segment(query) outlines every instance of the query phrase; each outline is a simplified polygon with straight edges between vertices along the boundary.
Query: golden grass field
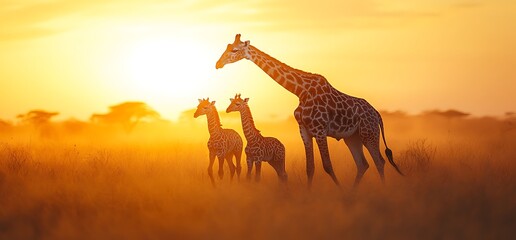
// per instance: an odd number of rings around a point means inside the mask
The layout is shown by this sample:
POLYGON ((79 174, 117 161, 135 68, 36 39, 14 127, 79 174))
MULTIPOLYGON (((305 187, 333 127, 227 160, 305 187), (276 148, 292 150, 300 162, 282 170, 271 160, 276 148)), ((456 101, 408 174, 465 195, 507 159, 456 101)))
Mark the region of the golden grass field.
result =
MULTIPOLYGON (((316 157, 316 171, 312 190, 307 190, 303 146, 295 124, 291 121, 256 123, 262 134, 279 138, 286 145, 289 180, 287 187, 280 185, 271 166, 263 165, 261 183, 247 182, 244 173, 240 180, 229 181, 229 170, 213 189, 207 174, 208 154, 206 146, 208 135, 205 118, 173 123, 141 124, 130 134, 104 127, 65 123, 55 123, 44 131, 21 127, 3 128, 0 137, 0 239, 511 239, 516 231, 516 131, 514 118, 450 118, 428 115, 410 116, 384 113, 387 141, 401 170, 407 173, 405 177, 399 176, 390 165, 386 164, 386 183, 382 184, 367 152, 370 167, 357 191, 351 191, 356 169, 348 149, 342 141, 330 140, 330 148, 333 165, 342 186, 336 187, 321 167, 320 158, 316 157)), ((221 118, 224 125, 242 132, 238 120, 221 118)))

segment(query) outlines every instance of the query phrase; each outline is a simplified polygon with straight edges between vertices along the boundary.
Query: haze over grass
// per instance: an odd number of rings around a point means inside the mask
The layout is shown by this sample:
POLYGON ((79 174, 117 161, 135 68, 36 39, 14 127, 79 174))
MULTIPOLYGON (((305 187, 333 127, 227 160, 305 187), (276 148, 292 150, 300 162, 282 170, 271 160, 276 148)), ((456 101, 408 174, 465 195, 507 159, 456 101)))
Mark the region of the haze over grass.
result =
MULTIPOLYGON (((52 123, 43 131, 29 127, 5 127, 0 139, 0 239, 207 239, 345 239, 510 239, 515 228, 516 170, 516 132, 513 118, 500 119, 482 118, 447 118, 430 114, 418 116, 383 113, 387 140, 396 161, 407 176, 401 178, 386 164, 386 184, 382 185, 370 157, 366 154, 371 167, 356 192, 350 192, 356 169, 348 150, 343 142, 330 141, 330 150, 335 171, 342 184, 342 189, 337 188, 324 172, 317 152, 313 190, 307 191, 303 144, 293 121, 257 124, 264 134, 277 137, 285 144, 289 183, 287 188, 281 187, 270 165, 264 164, 261 183, 241 181, 229 182, 227 166, 225 178, 217 181, 217 188, 212 188, 207 174, 208 156, 206 145, 208 137, 206 123, 202 121, 171 123, 141 124, 130 134, 114 127, 88 124, 73 128, 63 123, 52 123)), ((241 131, 240 123, 223 118, 224 126, 241 131)))

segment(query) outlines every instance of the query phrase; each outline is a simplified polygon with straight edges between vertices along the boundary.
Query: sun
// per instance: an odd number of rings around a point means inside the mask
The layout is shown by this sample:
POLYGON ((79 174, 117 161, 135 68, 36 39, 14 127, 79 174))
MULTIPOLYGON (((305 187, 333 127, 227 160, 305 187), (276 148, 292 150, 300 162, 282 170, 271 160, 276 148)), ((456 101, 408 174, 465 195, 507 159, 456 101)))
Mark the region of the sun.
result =
POLYGON ((203 76, 203 71, 199 71, 195 58, 203 53, 196 50, 196 47, 177 40, 153 39, 155 40, 146 40, 137 44, 131 48, 127 60, 127 69, 130 80, 130 84, 138 91, 144 94, 156 95, 160 96, 167 93, 177 96, 186 94, 192 91, 196 85, 196 81, 207 77, 203 76))
MULTIPOLYGON (((213 88, 214 83, 211 76, 214 75, 215 68, 210 57, 210 53, 202 43, 169 37, 170 38, 150 38, 135 42, 128 48, 125 59, 124 74, 127 77, 125 89, 121 91, 128 91, 134 99, 145 101, 154 106, 160 106, 164 109, 179 108, 191 99, 196 99, 204 93, 208 89, 213 88)), ((189 106, 182 106, 183 109, 189 106)))

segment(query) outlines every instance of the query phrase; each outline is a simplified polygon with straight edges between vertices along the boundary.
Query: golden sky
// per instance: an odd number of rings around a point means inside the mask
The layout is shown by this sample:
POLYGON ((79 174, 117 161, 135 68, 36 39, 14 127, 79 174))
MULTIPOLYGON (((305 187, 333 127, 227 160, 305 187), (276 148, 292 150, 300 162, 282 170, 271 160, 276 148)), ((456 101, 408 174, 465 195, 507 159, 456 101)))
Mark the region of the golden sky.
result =
POLYGON ((340 91, 366 99, 380 110, 399 110, 415 113, 431 109, 456 109, 479 115, 501 115, 509 111, 516 111, 516 2, 511 0, 472 1, 468 0, 421 0, 301 1, 228 1, 70 0, 0 0, 0 119, 12 119, 18 114, 34 109, 60 111, 62 119, 72 117, 86 120, 93 112, 107 112, 107 106, 126 101, 145 101, 167 118, 175 119, 181 111, 196 107, 198 98, 211 97, 220 111, 228 106, 230 98, 237 92, 249 98, 255 117, 261 119, 289 117, 297 105, 297 98, 285 90, 249 61, 242 61, 215 71, 215 62, 236 33, 241 33, 244 40, 293 67, 323 75, 340 91))

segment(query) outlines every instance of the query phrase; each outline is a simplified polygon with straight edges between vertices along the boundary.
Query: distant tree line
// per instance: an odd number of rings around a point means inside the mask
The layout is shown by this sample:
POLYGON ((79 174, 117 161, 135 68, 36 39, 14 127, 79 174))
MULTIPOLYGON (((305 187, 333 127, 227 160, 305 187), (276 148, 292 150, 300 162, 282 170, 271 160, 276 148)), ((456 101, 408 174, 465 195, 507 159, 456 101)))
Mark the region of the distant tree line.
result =
MULTIPOLYGON (((151 121, 160 120, 161 118, 159 113, 144 102, 130 101, 132 102, 125 102, 115 105, 109 107, 109 112, 100 114, 96 113, 92 114, 89 121, 96 124, 119 125, 123 127, 126 132, 131 132, 137 124, 143 121, 151 121)), ((37 110, 32 110, 22 114, 17 115, 16 117, 20 125, 29 125, 34 127, 39 130, 44 129, 51 121, 55 116, 59 115, 59 112, 48 111, 39 109, 37 110)), ((6 121, 0 120, 0 129, 11 127, 12 124, 6 121)))

